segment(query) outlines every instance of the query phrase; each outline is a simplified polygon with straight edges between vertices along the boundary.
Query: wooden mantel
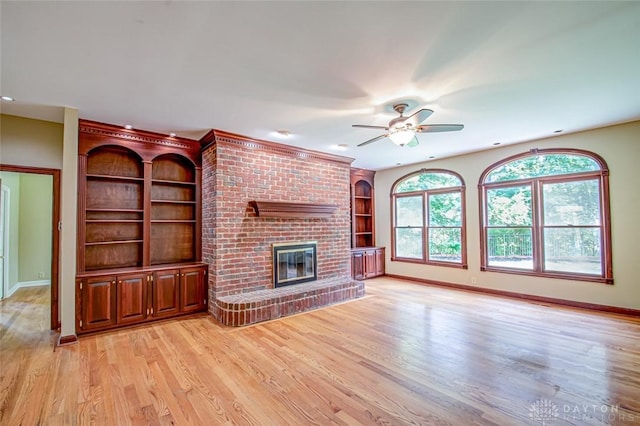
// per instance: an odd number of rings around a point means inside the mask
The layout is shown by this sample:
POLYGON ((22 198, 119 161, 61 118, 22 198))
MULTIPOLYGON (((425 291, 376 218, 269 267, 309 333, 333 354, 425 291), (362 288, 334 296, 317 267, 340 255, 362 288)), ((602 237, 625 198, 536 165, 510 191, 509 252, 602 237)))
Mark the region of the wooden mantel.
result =
POLYGON ((323 204, 315 204, 288 202, 258 201, 250 201, 251 204, 259 217, 301 218, 329 218, 337 208, 337 205, 323 204))

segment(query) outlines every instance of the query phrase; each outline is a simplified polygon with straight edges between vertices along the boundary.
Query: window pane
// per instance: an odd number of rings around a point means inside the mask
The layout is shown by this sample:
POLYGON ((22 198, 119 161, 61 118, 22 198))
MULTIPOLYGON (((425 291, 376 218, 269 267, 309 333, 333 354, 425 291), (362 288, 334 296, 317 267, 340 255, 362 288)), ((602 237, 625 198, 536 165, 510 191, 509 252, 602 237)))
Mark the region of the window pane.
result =
POLYGON ((544 155, 540 154, 523 158, 501 165, 487 175, 485 182, 487 183, 505 181, 527 178, 532 178, 544 176, 559 175, 571 173, 600 170, 598 163, 593 159, 589 157, 581 155, 561 154, 550 154, 544 155))
POLYGON ((455 262, 459 263, 462 262, 461 251, 461 228, 430 228, 428 231, 429 239, 428 243, 429 247, 429 259, 434 261, 455 262))
POLYGON ((602 275, 601 253, 600 240, 600 228, 572 228, 548 228, 544 230, 544 248, 545 252, 544 267, 545 271, 552 271, 569 272, 602 275))
POLYGON ((462 222, 461 195, 460 191, 454 193, 434 194, 429 196, 428 200, 429 206, 429 226, 451 226, 456 227, 461 226, 462 222))
POLYGON ((532 241, 532 228, 515 227, 513 228, 492 228, 488 229, 487 241, 488 259, 488 265, 495 266, 533 270, 532 241))
POLYGON ((396 226, 400 227, 409 226, 416 226, 423 227, 423 196, 413 196, 411 197, 400 197, 396 198, 396 226))
POLYGON ((423 251, 422 236, 423 228, 397 228, 396 231, 396 242, 395 240, 396 248, 395 253, 397 257, 419 259, 423 259, 423 251))
POLYGON ((599 183, 596 179, 592 180, 558 183, 548 183, 543 185, 544 213, 544 225, 600 225, 600 202, 599 183))
POLYGON ((488 226, 528 226, 532 225, 531 190, 530 186, 516 186, 512 187, 489 189, 487 192, 487 202, 488 226))
POLYGON ((461 186, 462 184, 459 178, 449 173, 429 173, 427 172, 414 175, 396 185, 395 193, 444 188, 461 186))

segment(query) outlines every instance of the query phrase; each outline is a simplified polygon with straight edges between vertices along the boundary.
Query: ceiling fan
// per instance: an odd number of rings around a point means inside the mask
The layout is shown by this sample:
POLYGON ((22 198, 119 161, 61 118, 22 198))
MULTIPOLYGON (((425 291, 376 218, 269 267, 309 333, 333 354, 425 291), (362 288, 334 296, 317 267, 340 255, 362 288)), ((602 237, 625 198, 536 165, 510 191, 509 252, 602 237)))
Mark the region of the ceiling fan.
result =
POLYGON ((442 124, 422 125, 420 124, 433 114, 433 111, 429 109, 422 109, 407 117, 403 116, 404 111, 409 105, 405 103, 400 103, 393 106, 393 109, 401 115, 391 120, 387 126, 359 125, 355 124, 351 127, 381 129, 388 131, 387 133, 366 141, 357 145, 359 147, 369 144, 385 137, 389 137, 395 145, 412 147, 417 146, 419 142, 415 136, 415 133, 425 133, 440 132, 459 131, 463 129, 465 125, 457 124, 442 124))

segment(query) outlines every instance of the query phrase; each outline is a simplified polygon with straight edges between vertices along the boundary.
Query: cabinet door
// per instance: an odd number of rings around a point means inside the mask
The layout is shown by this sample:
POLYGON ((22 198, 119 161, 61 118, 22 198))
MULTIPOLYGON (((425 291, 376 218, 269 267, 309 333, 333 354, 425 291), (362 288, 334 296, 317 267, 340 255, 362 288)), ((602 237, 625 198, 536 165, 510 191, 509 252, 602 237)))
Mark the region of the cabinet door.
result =
POLYGON ((84 331, 108 327, 116 324, 116 276, 86 278, 81 282, 82 316, 80 327, 84 331))
POLYGON ((130 274, 117 277, 117 320, 119 324, 123 324, 142 321, 146 319, 148 315, 147 282, 148 275, 143 272, 138 274, 130 274))
POLYGON ((178 314, 180 309, 180 271, 176 269, 156 271, 153 276, 153 317, 166 317, 178 314))
POLYGON ((352 252, 351 258, 352 266, 352 277, 357 280, 362 280, 365 278, 364 273, 364 259, 363 252, 352 252))
POLYGON ((365 278, 372 277, 376 275, 376 254, 375 250, 368 250, 364 252, 364 274, 365 278))
POLYGON ((375 253, 376 261, 376 267, 375 274, 376 276, 380 276, 385 275, 385 252, 384 248, 380 249, 377 249, 375 253))
POLYGON ((206 304, 204 286, 204 274, 205 268, 201 267, 193 267, 195 268, 180 269, 180 312, 194 312, 204 309, 206 304))

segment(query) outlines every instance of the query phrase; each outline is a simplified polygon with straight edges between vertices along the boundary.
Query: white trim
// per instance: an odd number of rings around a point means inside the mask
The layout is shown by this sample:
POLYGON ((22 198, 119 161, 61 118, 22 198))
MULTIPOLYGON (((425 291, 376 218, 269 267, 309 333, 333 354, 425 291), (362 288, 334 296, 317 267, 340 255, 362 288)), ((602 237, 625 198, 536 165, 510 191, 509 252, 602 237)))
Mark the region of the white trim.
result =
POLYGON ((48 280, 34 280, 36 281, 31 281, 19 282, 9 291, 11 292, 5 296, 9 297, 15 293, 18 289, 23 288, 31 287, 44 286, 50 286, 52 281, 48 280))
POLYGON ((0 188, 1 192, 0 196, 4 198, 1 204, 3 209, 2 220, 0 224, 3 228, 2 236, 3 235, 2 241, 0 243, 4 246, 2 251, 4 259, 0 261, 4 263, 2 268, 3 276, 1 285, 3 286, 1 294, 3 299, 9 297, 9 271, 10 267, 9 256, 9 246, 8 242, 10 237, 9 233, 10 227, 9 228, 10 210, 10 196, 11 194, 9 186, 2 184, 0 188))

